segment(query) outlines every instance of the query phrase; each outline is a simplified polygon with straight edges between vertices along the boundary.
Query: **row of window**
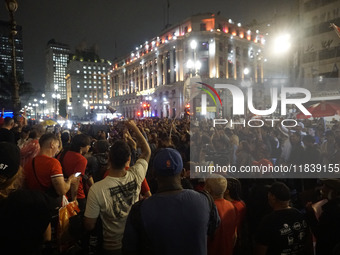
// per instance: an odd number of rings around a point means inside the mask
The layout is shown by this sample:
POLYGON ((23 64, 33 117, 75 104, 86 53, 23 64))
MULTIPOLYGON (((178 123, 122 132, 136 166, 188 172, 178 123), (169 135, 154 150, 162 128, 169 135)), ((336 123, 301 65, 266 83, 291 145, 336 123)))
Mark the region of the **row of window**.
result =
POLYGON ((86 68, 90 70, 93 68, 94 69, 99 69, 97 70, 103 69, 101 70, 106 70, 106 67, 102 67, 98 66, 98 67, 94 65, 94 66, 89 65, 89 66, 84 65, 83 68, 83 69, 87 69, 86 68))

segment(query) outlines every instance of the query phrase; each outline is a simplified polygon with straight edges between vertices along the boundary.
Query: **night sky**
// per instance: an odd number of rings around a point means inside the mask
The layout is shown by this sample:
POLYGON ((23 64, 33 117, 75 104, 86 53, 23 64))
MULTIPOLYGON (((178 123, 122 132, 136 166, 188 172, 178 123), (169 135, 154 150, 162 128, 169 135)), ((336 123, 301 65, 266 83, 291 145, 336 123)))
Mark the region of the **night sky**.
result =
MULTIPOLYGON (((43 88, 45 80, 44 53, 47 42, 53 38, 59 42, 69 44, 72 52, 81 41, 86 41, 88 46, 97 44, 99 48, 99 57, 111 60, 115 57, 119 57, 127 54, 140 44, 159 34, 166 24, 166 0, 44 0, 18 0, 19 7, 15 15, 18 24, 23 26, 24 48, 25 81, 31 82, 34 88, 43 88)), ((220 15, 245 24, 254 19, 260 22, 270 20, 274 13, 289 9, 291 4, 298 0, 228 0, 170 0, 170 8, 169 23, 174 24, 194 14, 210 12, 215 13, 221 11, 220 15)), ((4 1, 1 1, 0 10, 0 20, 8 20, 9 18, 4 1)))

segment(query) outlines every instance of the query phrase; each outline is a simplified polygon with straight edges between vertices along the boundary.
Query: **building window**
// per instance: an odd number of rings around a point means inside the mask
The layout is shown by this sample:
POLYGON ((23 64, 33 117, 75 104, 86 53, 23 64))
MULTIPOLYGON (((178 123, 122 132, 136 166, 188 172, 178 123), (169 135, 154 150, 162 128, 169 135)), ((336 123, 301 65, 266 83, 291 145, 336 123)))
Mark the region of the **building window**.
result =
POLYGON ((232 45, 230 44, 228 44, 228 53, 232 53, 232 45))
POLYGON ((223 51, 223 43, 221 42, 219 42, 219 51, 223 51))
POLYGON ((201 23, 200 26, 200 31, 206 31, 206 23, 201 23))
POLYGON ((219 57, 219 65, 222 66, 223 66, 223 57, 219 57))
POLYGON ((199 44, 199 49, 197 50, 202 51, 208 51, 209 49, 209 44, 206 40, 206 42, 203 42, 199 44))
POLYGON ((240 48, 238 47, 236 47, 236 56, 240 56, 241 52, 240 54, 240 48))

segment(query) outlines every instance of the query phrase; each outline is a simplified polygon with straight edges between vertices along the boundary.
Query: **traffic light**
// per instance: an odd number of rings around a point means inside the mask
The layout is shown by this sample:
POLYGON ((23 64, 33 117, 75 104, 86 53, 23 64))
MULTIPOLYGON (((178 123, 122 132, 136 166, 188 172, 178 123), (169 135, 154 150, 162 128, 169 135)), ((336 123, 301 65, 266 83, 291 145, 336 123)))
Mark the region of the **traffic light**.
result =
POLYGON ((147 111, 150 111, 150 104, 147 104, 147 111))

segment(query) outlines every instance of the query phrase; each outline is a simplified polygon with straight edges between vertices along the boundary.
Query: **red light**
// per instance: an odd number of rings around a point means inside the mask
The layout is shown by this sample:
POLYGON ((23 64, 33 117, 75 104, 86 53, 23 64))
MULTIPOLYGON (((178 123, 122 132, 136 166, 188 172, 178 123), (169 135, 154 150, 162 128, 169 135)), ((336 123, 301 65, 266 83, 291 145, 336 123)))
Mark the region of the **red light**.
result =
POLYGON ((140 112, 137 112, 137 115, 140 116, 140 112))
POLYGON ((150 104, 146 105, 149 107, 150 107, 150 104))
POLYGON ((143 107, 146 107, 146 104, 143 104, 143 107))
POLYGON ((90 106, 90 109, 94 109, 94 106, 90 106))
POLYGON ((186 106, 186 108, 190 108, 190 104, 188 103, 186 106))

